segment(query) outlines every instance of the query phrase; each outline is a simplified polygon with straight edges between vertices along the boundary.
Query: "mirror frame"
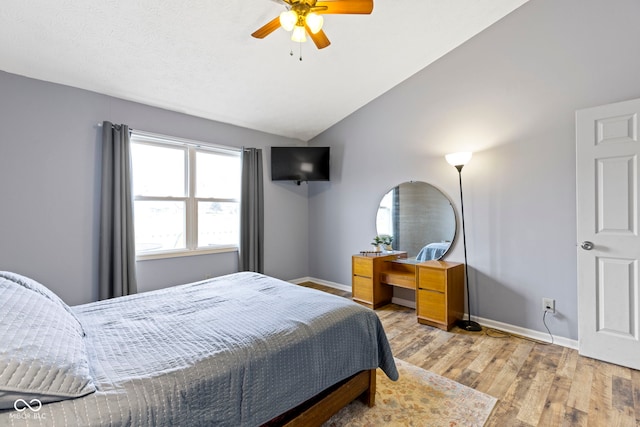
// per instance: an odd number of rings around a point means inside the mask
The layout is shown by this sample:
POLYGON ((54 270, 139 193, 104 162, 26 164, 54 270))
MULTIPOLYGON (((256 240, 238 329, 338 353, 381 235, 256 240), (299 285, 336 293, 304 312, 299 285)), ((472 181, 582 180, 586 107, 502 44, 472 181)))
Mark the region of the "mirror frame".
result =
MULTIPOLYGON (((384 193, 378 204, 375 221, 376 227, 376 232, 378 235, 385 234, 394 234, 385 232, 381 233, 378 222, 383 202, 394 189, 406 184, 424 184, 437 192, 449 205, 451 216, 446 219, 446 221, 453 221, 453 231, 451 236, 437 241, 426 243, 428 244, 442 242, 447 242, 449 237, 451 242, 447 248, 439 257, 433 260, 442 260, 450 252, 453 245, 458 234, 459 227, 457 213, 454 205, 450 198, 441 190, 432 184, 422 181, 405 181, 394 186, 384 193)), ((394 250, 405 251, 408 253, 409 258, 415 258, 420 254, 418 253, 414 254, 406 248, 402 248, 402 241, 399 248, 396 244, 397 240, 394 235, 394 242, 392 246, 394 250)), ((425 244, 423 248, 427 245, 425 244)))

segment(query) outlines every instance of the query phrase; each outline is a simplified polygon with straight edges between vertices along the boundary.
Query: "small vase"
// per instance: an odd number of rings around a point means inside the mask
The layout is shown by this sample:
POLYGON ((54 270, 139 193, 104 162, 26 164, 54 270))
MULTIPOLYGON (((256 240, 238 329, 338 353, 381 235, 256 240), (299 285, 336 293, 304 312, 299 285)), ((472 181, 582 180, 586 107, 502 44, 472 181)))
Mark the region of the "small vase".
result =
POLYGON ((381 251, 379 245, 372 245, 373 251, 373 252, 377 253, 381 251))

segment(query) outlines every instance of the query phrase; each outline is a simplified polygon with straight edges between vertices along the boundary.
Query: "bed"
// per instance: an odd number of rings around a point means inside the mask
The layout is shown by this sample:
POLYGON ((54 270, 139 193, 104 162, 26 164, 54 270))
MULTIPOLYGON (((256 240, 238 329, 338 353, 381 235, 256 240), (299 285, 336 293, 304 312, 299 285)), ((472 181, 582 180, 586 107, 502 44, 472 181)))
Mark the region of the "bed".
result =
POLYGON ((189 425, 243 426, 282 425, 291 421, 306 425, 319 424, 349 401, 364 395, 372 406, 375 387, 375 369, 380 367, 390 379, 397 379, 398 375, 384 330, 375 313, 346 299, 255 273, 238 273, 209 280, 155 291, 70 307, 44 286, 23 276, 5 272, 0 274, 0 425, 35 425, 148 426, 189 425))

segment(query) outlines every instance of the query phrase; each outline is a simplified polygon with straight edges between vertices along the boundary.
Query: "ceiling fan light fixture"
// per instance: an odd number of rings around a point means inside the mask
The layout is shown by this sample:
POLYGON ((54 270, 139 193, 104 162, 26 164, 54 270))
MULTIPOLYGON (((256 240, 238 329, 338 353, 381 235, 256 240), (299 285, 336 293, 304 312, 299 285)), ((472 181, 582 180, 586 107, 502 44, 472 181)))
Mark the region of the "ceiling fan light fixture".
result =
POLYGON ((298 17, 297 13, 293 10, 289 10, 281 13, 279 18, 281 27, 287 31, 292 31, 298 21, 298 17))
POLYGON ((372 14, 374 0, 273 0, 284 3, 289 10, 283 12, 252 33, 251 36, 258 39, 262 39, 271 34, 279 28, 283 28, 287 31, 293 31, 291 39, 301 43, 309 36, 318 49, 323 49, 331 44, 323 28, 324 14, 372 14))
POLYGON ((293 30, 291 40, 295 42, 306 42, 306 31, 304 27, 296 25, 293 30))
POLYGON ((312 12, 307 14, 305 20, 307 25, 313 34, 315 34, 319 32, 322 28, 323 24, 323 18, 322 16, 312 12))

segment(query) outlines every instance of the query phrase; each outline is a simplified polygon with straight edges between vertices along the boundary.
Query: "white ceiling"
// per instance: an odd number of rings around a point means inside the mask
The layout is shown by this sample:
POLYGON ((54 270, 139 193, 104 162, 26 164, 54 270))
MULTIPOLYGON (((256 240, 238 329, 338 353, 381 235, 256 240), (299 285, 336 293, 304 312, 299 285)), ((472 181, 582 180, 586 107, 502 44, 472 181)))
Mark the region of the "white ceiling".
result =
POLYGON ((291 42, 288 33, 280 29, 261 41, 249 35, 284 10, 284 4, 273 0, 205 0, 175 1, 139 0, 3 0, 0 9, 0 69, 12 73, 80 88, 227 123, 307 141, 431 63, 521 5, 528 0, 375 0, 372 15, 326 15, 323 29, 333 44, 318 51, 310 40, 301 45, 291 42), (301 47, 303 61, 298 60, 301 47))

